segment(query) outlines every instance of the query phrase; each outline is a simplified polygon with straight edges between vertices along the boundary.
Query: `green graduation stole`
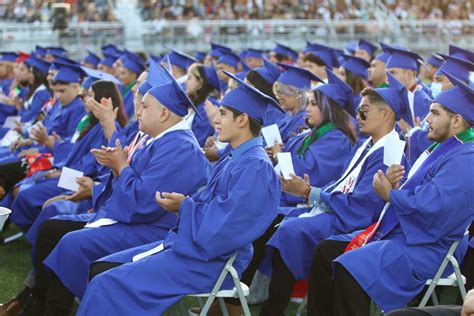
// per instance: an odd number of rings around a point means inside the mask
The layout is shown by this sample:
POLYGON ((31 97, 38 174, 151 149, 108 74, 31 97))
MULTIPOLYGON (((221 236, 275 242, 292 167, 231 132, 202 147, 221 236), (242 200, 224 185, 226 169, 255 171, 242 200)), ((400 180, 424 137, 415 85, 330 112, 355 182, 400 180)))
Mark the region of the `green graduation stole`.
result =
POLYGON ((319 139, 325 135, 332 130, 336 128, 336 126, 331 122, 330 122, 321 126, 310 133, 303 141, 300 147, 297 152, 298 155, 303 155, 305 151, 309 148, 311 144, 319 139))
POLYGON ((123 98, 133 87, 137 82, 137 81, 134 82, 126 86, 125 87, 122 91, 121 94, 123 98))
MULTIPOLYGON (((474 141, 474 131, 472 127, 456 134, 455 137, 459 139, 460 141, 464 143, 466 142, 470 142, 474 141)), ((427 150, 431 153, 434 150, 441 144, 437 143, 433 143, 433 144, 429 146, 427 150)))

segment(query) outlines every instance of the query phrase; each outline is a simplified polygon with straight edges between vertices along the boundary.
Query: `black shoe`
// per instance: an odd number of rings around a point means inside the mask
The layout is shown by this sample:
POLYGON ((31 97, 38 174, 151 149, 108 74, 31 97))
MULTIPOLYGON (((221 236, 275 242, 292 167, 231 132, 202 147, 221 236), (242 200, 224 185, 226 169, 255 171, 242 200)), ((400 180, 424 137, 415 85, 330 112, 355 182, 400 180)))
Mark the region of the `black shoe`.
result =
POLYGON ((23 308, 18 315, 19 316, 44 316, 45 312, 45 303, 34 300, 32 296, 28 299, 28 300, 26 304, 23 308))

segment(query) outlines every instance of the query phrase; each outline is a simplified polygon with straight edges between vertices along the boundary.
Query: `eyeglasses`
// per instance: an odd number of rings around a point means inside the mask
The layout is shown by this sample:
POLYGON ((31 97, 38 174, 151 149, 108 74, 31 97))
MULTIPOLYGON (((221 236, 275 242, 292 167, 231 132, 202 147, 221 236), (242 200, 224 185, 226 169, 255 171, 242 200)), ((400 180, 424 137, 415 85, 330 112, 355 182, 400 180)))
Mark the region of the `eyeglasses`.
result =
MULTIPOLYGON (((359 116, 361 120, 365 121, 367 118, 367 114, 373 112, 371 111, 365 111, 360 108, 357 111, 357 113, 359 116)), ((386 109, 379 109, 376 111, 381 112, 379 111, 383 111, 386 109)))

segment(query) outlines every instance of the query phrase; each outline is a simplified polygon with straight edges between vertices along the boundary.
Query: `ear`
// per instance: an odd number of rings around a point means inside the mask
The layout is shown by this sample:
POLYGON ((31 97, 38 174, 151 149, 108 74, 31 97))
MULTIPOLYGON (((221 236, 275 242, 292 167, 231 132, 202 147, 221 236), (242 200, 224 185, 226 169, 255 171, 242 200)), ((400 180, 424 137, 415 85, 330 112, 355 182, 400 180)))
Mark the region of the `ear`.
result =
POLYGON ((455 114, 452 118, 452 122, 453 128, 457 129, 463 127, 464 121, 464 120, 461 115, 457 114, 455 114))
POLYGON ((242 128, 250 124, 249 121, 249 117, 247 113, 242 113, 242 114, 238 116, 237 121, 238 119, 238 125, 241 129, 242 128))
POLYGON ((169 109, 165 107, 162 107, 159 118, 160 122, 165 122, 170 117, 171 113, 169 109))

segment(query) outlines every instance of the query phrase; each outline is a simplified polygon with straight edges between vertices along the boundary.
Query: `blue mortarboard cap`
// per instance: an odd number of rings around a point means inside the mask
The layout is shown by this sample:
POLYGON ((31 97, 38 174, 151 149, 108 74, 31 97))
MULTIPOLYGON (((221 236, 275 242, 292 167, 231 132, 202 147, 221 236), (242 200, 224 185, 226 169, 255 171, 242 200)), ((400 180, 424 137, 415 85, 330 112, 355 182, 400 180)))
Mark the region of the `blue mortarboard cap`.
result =
POLYGON ((141 74, 144 71, 145 67, 144 63, 140 60, 138 60, 131 55, 126 54, 124 58, 122 58, 123 65, 122 66, 127 69, 137 74, 141 74))
POLYGON ((162 66, 157 62, 150 60, 149 62, 149 66, 147 78, 144 82, 142 82, 137 91, 143 96, 153 87, 172 82, 172 75, 162 66))
POLYGON ((34 52, 30 54, 28 58, 27 58, 23 61, 28 67, 32 67, 34 63, 36 60, 37 59, 39 58, 37 56, 34 52))
POLYGON ((286 64, 282 63, 278 63, 279 66, 286 70, 281 74, 277 80, 278 82, 292 86, 300 89, 307 90, 311 89, 311 81, 316 81, 324 83, 321 79, 305 69, 299 67, 286 64))
POLYGON ((50 54, 54 57, 54 61, 58 61, 65 64, 78 65, 80 64, 78 62, 74 60, 59 54, 54 53, 50 54))
MULTIPOLYGON (((182 117, 186 116, 188 114, 188 110, 191 106, 199 117, 200 115, 196 108, 186 93, 178 82, 173 78, 170 77, 171 81, 162 85, 155 86, 147 92, 151 95, 167 108, 174 113, 182 117)), ((166 71, 164 67, 160 66, 162 70, 166 71)))
POLYGON ((312 43, 307 40, 307 45, 303 53, 310 53, 318 57, 324 62, 326 66, 330 68, 339 67, 339 62, 338 57, 343 56, 343 51, 334 49, 328 46, 317 43, 312 43))
POLYGON ((15 62, 16 60, 19 56, 16 52, 0 52, 0 61, 7 62, 15 62))
POLYGON ((62 65, 58 70, 56 74, 53 78, 53 81, 60 81, 70 83, 79 83, 81 82, 81 78, 85 73, 85 72, 80 66, 72 65, 68 65, 62 65))
POLYGON ((41 56, 47 55, 46 54, 46 49, 40 46, 36 45, 35 48, 35 50, 33 51, 36 55, 41 56))
POLYGON ((44 74, 47 74, 51 65, 52 64, 42 59, 37 58, 36 57, 31 66, 37 69, 44 74))
POLYGON ((47 47, 45 48, 46 52, 46 54, 57 55, 64 56, 62 57, 67 57, 68 55, 68 51, 61 47, 50 46, 52 47, 47 47))
POLYGON ((377 50, 377 46, 376 46, 368 41, 363 39, 360 39, 358 43, 357 50, 363 50, 367 52, 371 57, 374 57, 375 53, 377 50))
POLYGON ((242 80, 245 80, 245 78, 249 72, 249 70, 246 70, 242 71, 238 73, 235 74, 235 76, 242 80))
POLYGON ((472 62, 474 62, 474 54, 472 51, 458 47, 459 46, 450 45, 449 48, 449 55, 452 56, 468 60, 472 62))
POLYGON ((243 59, 244 58, 246 58, 248 54, 248 50, 247 49, 243 49, 243 51, 242 49, 238 56, 243 59))
POLYGON ((469 83, 470 79, 469 76, 470 72, 474 71, 474 64, 467 60, 461 58, 439 54, 445 61, 438 70, 435 75, 438 76, 443 75, 444 72, 448 73, 465 82, 465 83, 469 83))
POLYGON ((171 52, 167 55, 171 64, 186 70, 194 63, 198 61, 195 58, 177 50, 171 48, 171 52))
POLYGON ((129 50, 125 49, 124 48, 124 53, 129 56, 135 59, 141 63, 144 64, 145 62, 145 60, 138 54, 129 50))
POLYGON ((351 116, 356 117, 354 102, 354 98, 352 88, 348 85, 330 70, 327 68, 328 83, 326 84, 320 85, 314 88, 324 94, 328 97, 333 100, 342 108, 348 112, 351 116))
POLYGON ((268 106, 272 106, 284 113, 284 111, 275 100, 248 84, 243 80, 228 72, 224 71, 225 74, 240 84, 238 87, 228 92, 220 102, 220 105, 223 106, 235 109, 243 113, 247 113, 249 117, 254 119, 263 125, 263 124, 268 106))
POLYGON ((100 63, 100 57, 96 55, 96 54, 89 50, 87 50, 88 53, 83 60, 83 61, 92 65, 95 67, 100 63))
POLYGON ((107 44, 109 45, 102 46, 101 49, 103 54, 106 55, 110 55, 118 57, 123 54, 123 53, 124 52, 117 48, 117 46, 113 44, 107 44))
POLYGON ((386 64, 386 68, 395 68, 408 69, 418 71, 419 69, 420 61, 422 60, 421 56, 414 52, 404 49, 398 48, 391 46, 385 49, 391 54, 390 58, 388 59, 386 64))
POLYGON ((163 57, 164 56, 153 55, 155 54, 149 54, 149 59, 148 64, 150 61, 151 60, 152 60, 157 63, 160 63, 163 57))
POLYGON ((384 43, 379 43, 381 47, 383 52, 376 57, 376 59, 381 61, 384 63, 386 63, 391 55, 390 50, 390 46, 384 43))
POLYGON ((368 69, 370 65, 367 61, 361 58, 350 55, 346 55, 344 56, 345 60, 341 65, 341 66, 355 75, 364 78, 364 80, 368 80, 368 69))
POLYGON ((396 116, 396 121, 403 119, 409 124, 413 127, 413 121, 408 98, 408 93, 406 87, 390 73, 387 72, 389 87, 385 88, 379 88, 375 89, 375 92, 380 95, 391 109, 392 109, 396 116))
POLYGON ((220 89, 220 83, 217 72, 214 66, 210 66, 204 65, 204 72, 208 82, 213 88, 219 91, 220 89))
POLYGON ((276 43, 276 45, 274 49, 273 48, 273 52, 284 55, 288 56, 294 63, 298 58, 298 53, 292 49, 286 46, 279 43, 276 43))
POLYGON ((143 96, 153 87, 146 81, 143 81, 138 88, 138 93, 139 93, 143 96))
POLYGON ((332 50, 335 56, 336 56, 335 63, 334 67, 339 67, 340 65, 344 60, 344 55, 345 55, 343 50, 339 49, 335 49, 333 48, 332 50))
POLYGON ((209 55, 215 58, 219 58, 225 53, 231 52, 232 50, 231 48, 223 45, 211 42, 211 50, 209 53, 209 55))
POLYGON ((249 47, 246 51, 245 57, 242 58, 263 58, 264 56, 264 51, 256 49, 250 48, 249 47))
POLYGON ((438 94, 433 101, 433 103, 438 103, 444 106, 454 112, 460 115, 472 126, 474 125, 474 90, 469 86, 449 73, 445 72, 445 74, 454 86, 453 87, 438 94))
POLYGON ((437 68, 440 68, 443 63, 444 63, 444 59, 438 54, 431 54, 427 61, 427 63, 428 63, 437 68))
POLYGON ((113 66, 113 65, 118 58, 116 56, 112 55, 111 55, 104 53, 104 58, 101 60, 99 64, 102 64, 108 67, 112 68, 113 66))
POLYGON ((84 79, 81 85, 84 89, 90 89, 91 85, 95 82, 99 80, 99 79, 92 77, 89 76, 85 78, 84 79))
POLYGON ((89 78, 93 78, 97 80, 104 80, 113 82, 118 85, 122 84, 121 83, 116 77, 108 73, 94 69, 82 66, 81 68, 89 78))
POLYGON ((309 53, 321 59, 328 68, 332 68, 337 66, 339 63, 336 56, 332 50, 324 49, 325 50, 320 50, 310 51, 309 53))
POLYGON ((357 47, 358 46, 358 42, 356 41, 351 41, 344 46, 344 50, 350 55, 354 55, 357 47))
POLYGON ((204 62, 205 58, 207 54, 204 52, 200 52, 200 51, 195 53, 194 57, 197 61, 201 63, 204 62))
POLYGON ((228 52, 224 54, 218 59, 217 64, 221 63, 224 64, 231 66, 237 69, 240 62, 240 60, 239 56, 232 52, 228 52))
POLYGON ((275 65, 266 59, 264 59, 263 62, 263 66, 261 67, 256 68, 255 71, 261 75, 267 83, 272 84, 272 86, 276 80, 277 82, 277 80, 281 74, 280 68, 279 68, 275 65))

